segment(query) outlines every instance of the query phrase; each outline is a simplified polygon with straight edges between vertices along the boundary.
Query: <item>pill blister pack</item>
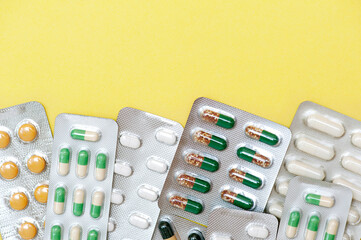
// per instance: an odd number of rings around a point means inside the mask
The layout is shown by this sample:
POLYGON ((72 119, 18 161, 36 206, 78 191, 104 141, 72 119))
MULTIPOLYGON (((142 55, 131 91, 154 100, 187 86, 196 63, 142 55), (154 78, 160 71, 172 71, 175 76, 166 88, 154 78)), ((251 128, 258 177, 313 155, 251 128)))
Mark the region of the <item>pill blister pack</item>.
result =
POLYGON ((278 221, 276 217, 270 214, 261 213, 249 211, 231 209, 223 208, 217 208, 210 213, 208 223, 206 240, 251 240, 256 239, 275 240, 277 235, 278 221))
POLYGON ((43 106, 37 102, 29 102, 0 110, 0 219, 0 234, 5 239, 43 239, 44 227, 44 221, 48 191, 48 178, 50 166, 51 148, 53 140, 46 113, 43 106))
POLYGON ((349 187, 353 192, 353 199, 352 206, 349 213, 348 222, 345 233, 345 239, 361 239, 361 226, 360 222, 361 208, 361 122, 339 113, 314 103, 306 101, 301 104, 298 109, 290 128, 292 132, 293 137, 282 167, 269 201, 267 208, 269 212, 279 217, 282 211, 282 203, 287 192, 289 182, 295 175, 307 177, 317 180, 322 180, 338 184, 349 187))
MULTIPOLYGON (((118 115, 117 122, 119 127, 118 144, 116 160, 111 211, 111 216, 115 221, 115 226, 109 234, 109 239, 151 239, 160 212, 157 202, 165 181, 169 167, 170 167, 181 136, 184 128, 178 123, 162 117, 132 108, 123 108, 118 115)), ((113 226, 114 223, 109 223, 113 226)))
POLYGON ((259 212, 263 212, 291 138, 291 134, 289 129, 273 122, 227 105, 205 98, 199 98, 194 103, 173 162, 171 167, 158 204, 164 213, 171 213, 202 224, 206 226, 209 213, 216 207, 242 208, 259 212))
POLYGON ((343 186, 323 181, 314 180, 309 178, 299 177, 294 177, 289 184, 289 189, 286 197, 277 239, 282 240, 295 239, 318 240, 322 239, 327 240, 342 239, 347 220, 352 198, 352 194, 351 190, 343 186))
POLYGON ((61 114, 56 117, 54 135, 54 142, 52 150, 53 162, 50 176, 49 195, 46 219, 45 239, 53 240, 64 239, 78 240, 82 239, 101 240, 107 239, 107 226, 109 217, 110 201, 111 197, 117 138, 118 126, 114 120, 94 117, 68 114, 61 114))

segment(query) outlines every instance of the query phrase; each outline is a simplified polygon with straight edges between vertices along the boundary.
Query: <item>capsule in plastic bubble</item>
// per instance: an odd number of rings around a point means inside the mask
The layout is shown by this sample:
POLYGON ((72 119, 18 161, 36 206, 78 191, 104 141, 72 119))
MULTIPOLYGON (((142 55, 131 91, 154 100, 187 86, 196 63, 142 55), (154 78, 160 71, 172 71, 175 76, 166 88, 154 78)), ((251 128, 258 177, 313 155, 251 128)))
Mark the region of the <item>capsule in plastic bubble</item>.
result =
POLYGON ((84 201, 85 193, 84 189, 80 188, 78 188, 74 191, 73 204, 73 214, 76 216, 81 216, 83 213, 84 205, 84 201))
POLYGON ((80 240, 81 238, 82 229, 79 225, 75 225, 71 227, 69 235, 69 240, 80 240))
POLYGON ((234 126, 235 120, 231 117, 227 115, 223 114, 220 113, 214 110, 212 110, 208 108, 205 108, 201 113, 201 117, 204 121, 215 124, 215 125, 228 129, 232 128, 234 126))
POLYGON ((201 154, 191 153, 187 153, 184 158, 187 163, 196 167, 198 167, 205 170, 210 172, 214 172, 218 170, 219 168, 219 163, 215 160, 211 158, 206 157, 201 154))
POLYGON ((206 181, 189 175, 184 173, 177 175, 177 182, 181 185, 185 187, 190 188, 196 191, 204 193, 208 192, 210 189, 210 183, 206 181))
POLYGON ((71 137, 74 139, 79 140, 90 141, 94 142, 99 140, 100 138, 100 134, 98 132, 94 131, 79 129, 73 129, 71 132, 71 137))
POLYGON ((87 240, 98 240, 98 235, 99 235, 98 231, 93 229, 94 230, 89 231, 88 235, 87 240))
POLYGON ((101 214, 102 206, 103 208, 104 197, 104 193, 101 191, 97 191, 93 193, 92 200, 91 208, 90 213, 91 217, 95 218, 99 218, 101 214))
POLYGON ((225 149, 227 147, 227 143, 225 139, 223 138, 202 130, 196 130, 193 134, 193 138, 194 142, 197 142, 203 145, 205 145, 220 151, 225 149))
POLYGON ((329 197, 321 195, 309 193, 309 194, 306 195, 305 200, 308 203, 314 205, 330 208, 331 207, 334 205, 334 199, 333 197, 329 197))
POLYGON ((67 148, 62 148, 60 151, 59 156, 59 160, 58 171, 59 175, 60 175, 64 176, 68 174, 70 167, 69 168, 70 154, 70 150, 67 148))
POLYGON ((85 150, 81 150, 78 155, 78 159, 77 166, 76 170, 77 174, 78 177, 83 178, 85 177, 87 173, 87 169, 88 165, 89 155, 87 151, 85 150))
POLYGON ((177 238, 176 238, 173 230, 172 227, 168 221, 162 220, 159 223, 158 227, 161 234, 163 240, 177 240, 177 238))
POLYGON ((300 217, 300 212, 298 211, 292 211, 289 217, 288 224, 286 228, 286 235, 287 237, 292 239, 296 237, 298 228, 299 227, 300 217))
POLYGON ((235 193, 235 192, 228 190, 223 190, 221 193, 221 199, 232 204, 243 209, 248 210, 252 209, 254 205, 254 201, 251 199, 243 195, 235 193))
POLYGON ((253 139, 254 139, 272 146, 277 145, 279 142, 279 138, 274 134, 263 129, 253 126, 247 126, 245 130, 246 135, 253 139))
POLYGON ((55 190, 54 200, 53 209, 54 213, 59 215, 63 213, 64 211, 65 204, 65 199, 66 191, 64 187, 57 187, 55 190))
POLYGON ((185 198, 175 195, 171 197, 170 197, 169 201, 172 206, 183 210, 194 214, 199 214, 203 209, 203 205, 198 202, 185 198))
POLYGON ((61 240, 62 230, 60 226, 58 225, 54 225, 53 227, 52 225, 51 232, 51 240, 61 240))
POLYGON ((96 158, 96 169, 95 174, 96 180, 101 181, 105 179, 107 170, 106 168, 107 162, 107 158, 106 154, 102 153, 99 153, 96 158))
POLYGON ((241 183, 254 189, 257 189, 262 186, 262 180, 259 178, 251 174, 244 171, 242 171, 236 168, 232 168, 229 172, 229 177, 236 181, 241 183))
POLYGON ((306 233, 305 240, 315 240, 317 236, 318 228, 320 220, 318 216, 316 215, 312 215, 309 220, 308 223, 306 233))
POLYGON ((339 225, 339 221, 336 219, 329 219, 327 223, 325 236, 324 240, 335 240, 339 225))
POLYGON ((197 230, 195 230, 191 232, 188 237, 188 240, 204 240, 203 234, 199 231, 197 230))
POLYGON ((267 157, 262 155, 251 149, 246 147, 240 147, 237 151, 237 153, 238 157, 242 159, 255 164, 264 168, 268 168, 271 164, 271 160, 267 157))

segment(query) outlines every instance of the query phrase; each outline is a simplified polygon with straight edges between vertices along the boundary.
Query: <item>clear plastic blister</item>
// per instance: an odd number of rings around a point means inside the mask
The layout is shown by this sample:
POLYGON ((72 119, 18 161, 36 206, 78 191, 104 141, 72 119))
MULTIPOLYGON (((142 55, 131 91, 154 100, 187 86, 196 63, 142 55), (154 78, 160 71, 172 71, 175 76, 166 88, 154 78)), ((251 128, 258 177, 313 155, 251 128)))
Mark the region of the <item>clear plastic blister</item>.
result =
POLYGON ((173 162, 171 167, 159 201, 159 206, 165 214, 174 214, 199 223, 206 226, 209 213, 215 208, 223 206, 237 209, 241 208, 258 212, 263 212, 291 138, 291 134, 289 129, 278 124, 227 105, 205 98, 199 98, 194 103, 173 162), (185 173, 189 176, 180 176, 185 173))
POLYGON ((114 120, 94 117, 68 114, 61 114, 57 116, 55 123, 53 151, 53 163, 50 176, 49 197, 46 219, 45 239, 70 239, 74 240, 81 239, 103 240, 107 239, 107 227, 109 216, 115 158, 118 127, 114 120))
POLYGON ((278 223, 277 218, 270 214, 261 213, 248 211, 231 209, 223 208, 217 208, 210 213, 208 223, 206 240, 251 240, 256 239, 275 240, 277 235, 278 223))
POLYGON ((46 211, 46 204, 48 192, 48 184, 47 180, 49 175, 51 152, 53 139, 44 107, 39 102, 29 102, 0 110, 0 219, 0 235, 5 239, 21 239, 21 237, 28 239, 43 239, 44 229, 44 218, 46 211))
POLYGON ((118 145, 113 188, 113 196, 111 208, 112 226, 115 224, 115 228, 111 228, 113 231, 108 234, 110 239, 150 239, 154 231, 160 210, 157 204, 158 199, 163 187, 169 168, 172 164, 173 158, 183 131, 183 127, 178 123, 165 118, 132 108, 123 108, 118 115, 117 122, 119 126, 118 145))

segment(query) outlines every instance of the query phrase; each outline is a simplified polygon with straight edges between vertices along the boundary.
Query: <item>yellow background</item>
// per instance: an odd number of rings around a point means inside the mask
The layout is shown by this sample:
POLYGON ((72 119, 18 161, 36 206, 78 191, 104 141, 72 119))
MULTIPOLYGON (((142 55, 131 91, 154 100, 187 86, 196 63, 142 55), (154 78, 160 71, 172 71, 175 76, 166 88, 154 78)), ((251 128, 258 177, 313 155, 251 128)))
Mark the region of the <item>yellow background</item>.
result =
POLYGON ((134 107, 178 121, 184 125, 193 102, 199 95, 211 98, 289 126, 299 104, 305 100, 310 100, 361 120, 361 0, 355 0, 247 0, 200 1, 190 0, 123 0, 105 1, 83 0, 36 1, 0 0, 0 70, 1 108, 33 100, 40 101, 46 108, 52 128, 57 114, 65 112, 115 118, 119 110, 126 106, 134 107))

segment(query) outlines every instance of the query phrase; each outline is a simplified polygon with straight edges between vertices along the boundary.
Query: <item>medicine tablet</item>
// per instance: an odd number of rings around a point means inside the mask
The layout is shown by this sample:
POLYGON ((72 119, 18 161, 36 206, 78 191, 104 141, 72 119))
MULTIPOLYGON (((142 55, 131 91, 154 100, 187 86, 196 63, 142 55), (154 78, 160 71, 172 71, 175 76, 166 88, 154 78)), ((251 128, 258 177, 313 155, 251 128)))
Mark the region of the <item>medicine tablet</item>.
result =
POLYGON ((46 184, 42 184, 44 185, 37 186, 35 190, 34 191, 34 196, 36 200, 40 203, 47 203, 48 193, 49 186, 46 184))
POLYGON ((10 207, 15 210, 22 210, 26 208, 28 204, 29 201, 27 195, 25 193, 21 192, 16 192, 18 193, 13 193, 9 200, 10 207))
POLYGON ((71 136, 73 139, 80 140, 95 142, 99 140, 100 138, 100 133, 96 131, 85 130, 81 129, 73 129, 71 132, 71 136))
POLYGON ((281 218, 283 210, 283 206, 279 203, 275 202, 276 203, 272 203, 268 208, 268 212, 275 216, 279 218, 281 218))
POLYGON ((287 181, 280 181, 282 182, 277 182, 276 185, 276 191, 280 194, 284 196, 286 196, 288 189, 289 182, 287 181))
POLYGON ((262 226, 254 225, 250 225, 247 230, 247 234, 251 237, 255 238, 259 238, 263 239, 267 238, 269 234, 269 231, 266 227, 262 226))
POLYGON ((3 163, 0 167, 0 175, 5 179, 10 180, 15 178, 16 177, 17 177, 19 171, 18 167, 14 162, 10 161, 3 163))
POLYGON ((101 214, 102 209, 104 200, 104 193, 101 191, 97 191, 93 193, 92 200, 91 208, 90 213, 91 217, 95 218, 99 218, 101 214))
POLYGON ((162 143, 164 143, 168 145, 174 145, 177 141, 177 137, 174 131, 167 129, 161 129, 157 131, 155 136, 156 140, 162 143))
POLYGON ((351 156, 343 156, 341 162, 342 166, 346 169, 357 174, 361 175, 361 160, 351 156))
POLYGON ((322 180, 325 178, 325 174, 324 170, 320 167, 316 167, 312 166, 307 163, 297 160, 293 160, 286 163, 286 167, 289 172, 299 176, 309 177, 310 178, 318 180, 322 180))
POLYGON ((69 240, 80 240, 81 238, 81 234, 82 230, 80 226, 79 225, 75 225, 71 227, 69 235, 69 240))
POLYGON ((117 191, 113 191, 111 197, 111 203, 119 205, 123 203, 124 199, 123 195, 119 192, 117 191))
POLYGON ((332 121, 325 117, 319 114, 311 114, 313 115, 308 116, 306 122, 307 126, 334 137, 340 137, 344 134, 345 130, 342 124, 337 122, 332 121))
POLYGON ((296 139, 295 144, 298 149, 313 156, 320 158, 324 160, 330 160, 334 157, 335 153, 334 149, 331 147, 322 144, 306 137, 300 137, 296 139))
POLYGON ((341 185, 345 187, 348 187, 353 193, 353 199, 359 201, 361 201, 361 187, 360 187, 357 185, 347 181, 345 179, 339 178, 337 178, 333 180, 333 183, 341 185))
POLYGON ((144 186, 140 186, 137 192, 138 196, 142 198, 153 202, 154 200, 155 202, 158 198, 158 193, 155 191, 144 186))
POLYGON ((361 133, 356 133, 352 134, 352 136, 351 141, 353 145, 359 148, 361 148, 361 133))
POLYGON ((25 223, 22 223, 18 230, 18 233, 22 239, 29 240, 35 238, 35 237, 37 234, 37 228, 33 223, 27 222, 23 222, 25 223))
POLYGON ((27 142, 31 142, 36 138, 37 134, 37 130, 35 126, 29 123, 28 123, 21 125, 18 130, 18 136, 22 141, 27 142))
POLYGON ((147 229, 149 226, 150 225, 148 220, 147 218, 135 213, 131 215, 128 220, 130 224, 136 227, 143 229, 147 229))
POLYGON ((27 161, 27 166, 29 170, 33 173, 39 174, 39 173, 43 172, 46 166, 46 162, 44 158, 40 156, 36 155, 32 155, 27 161))
POLYGON ((136 149, 140 147, 141 143, 140 138, 137 136, 133 134, 127 133, 125 133, 120 136, 120 141, 121 145, 134 149, 136 149))
POLYGON ((351 240, 351 238, 348 234, 344 234, 342 240, 351 240))
POLYGON ((156 172, 161 173, 165 173, 167 171, 168 167, 168 166, 165 162, 154 156, 151 156, 147 161, 146 165, 148 169, 149 169, 156 172))
POLYGON ((211 240, 232 240, 234 239, 230 236, 215 234, 211 236, 211 240))
POLYGON ((123 163, 115 163, 114 168, 114 172, 117 174, 121 175, 125 177, 127 177, 131 176, 133 172, 132 168, 128 165, 123 163))
POLYGON ((358 223, 358 222, 360 219, 360 214, 356 208, 355 207, 351 207, 349 211, 347 222, 350 224, 354 224, 358 223))
POLYGON ((115 222, 112 220, 111 219, 108 223, 107 227, 107 231, 109 232, 113 232, 115 229, 115 222))
POLYGON ((5 149, 10 143, 10 138, 9 134, 5 131, 0 131, 0 149, 5 149))

